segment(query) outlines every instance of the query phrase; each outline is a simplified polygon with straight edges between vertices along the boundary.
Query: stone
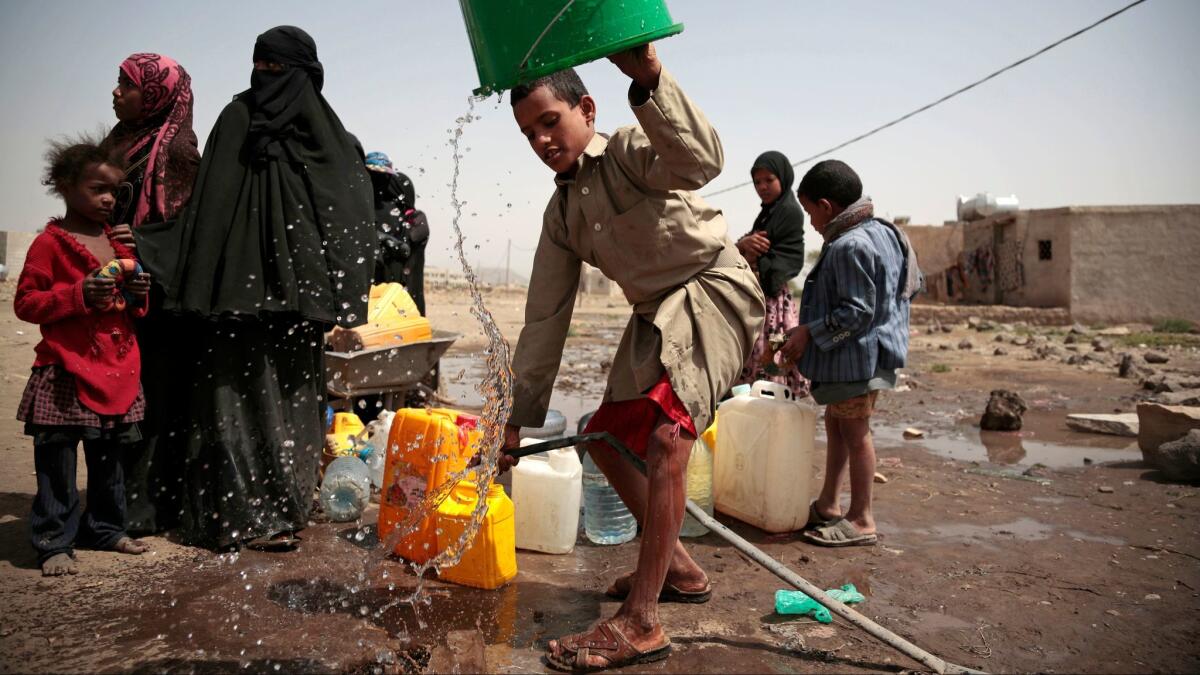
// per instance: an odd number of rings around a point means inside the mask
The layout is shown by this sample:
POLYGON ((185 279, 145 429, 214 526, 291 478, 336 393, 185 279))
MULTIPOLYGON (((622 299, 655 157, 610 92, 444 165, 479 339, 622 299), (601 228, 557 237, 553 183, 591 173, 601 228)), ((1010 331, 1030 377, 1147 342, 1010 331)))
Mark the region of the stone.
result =
POLYGON ((1077 343, 1077 336, 1073 333, 1069 333, 1064 339, 1064 344, 1069 345, 1073 345, 1077 343))
POLYGON ((969 339, 965 339, 965 338, 958 343, 958 349, 963 350, 969 350, 973 348, 973 344, 969 339))
POLYGON ((1022 416, 1029 408, 1019 394, 1006 390, 993 390, 980 421, 980 429, 987 431, 1017 431, 1021 429, 1023 422, 1022 416))
POLYGON ((910 440, 924 438, 925 432, 921 430, 914 427, 908 427, 903 432, 903 437, 910 440))
POLYGON ((1149 601, 1156 601, 1161 600, 1161 596, 1159 594, 1155 594, 1151 593, 1153 594, 1148 594, 1144 596, 1144 600, 1149 601))
POLYGON ((943 333, 951 333, 953 330, 953 326, 949 325, 941 325, 940 328, 943 333))
POLYGON ((952 349, 951 345, 943 343, 938 345, 938 349, 941 351, 949 351, 952 349))
POLYGON ((967 324, 969 328, 978 329, 984 322, 983 318, 972 316, 967 319, 967 324))
POLYGON ((1110 486, 1098 486, 1098 492, 1108 494, 1114 493, 1114 489, 1110 486))
POLYGON ((1068 351, 1077 353, 1079 350, 1079 345, 1071 343, 1073 344, 1066 344, 1064 348, 1068 351))
POLYGON ((1192 482, 1200 481, 1200 428, 1193 428, 1184 436, 1176 440, 1164 443, 1155 450, 1148 453, 1144 452, 1147 462, 1159 469, 1169 481, 1192 482))
POLYGON ((1013 338, 1011 342, 1015 346, 1019 346, 1023 347, 1029 345, 1031 341, 1028 335, 1021 335, 1013 338))
POLYGON ((1159 394, 1154 397, 1154 402, 1172 406, 1200 406, 1200 390, 1193 389, 1178 391, 1166 392, 1159 394))
POLYGON ((1168 363, 1170 359, 1167 355, 1157 351, 1149 351, 1144 354, 1143 357, 1146 362, 1152 364, 1163 364, 1168 363))
POLYGON ((1170 376, 1158 373, 1151 372, 1142 382, 1143 388, 1156 393, 1179 392, 1195 389, 1200 389, 1200 379, 1187 379, 1184 377, 1170 376))
POLYGON ((1069 331, 1070 334, 1081 335, 1085 335, 1089 333, 1088 329, 1081 324, 1077 322, 1072 325, 1069 331))
POLYGON ((1001 343, 1005 342, 1010 338, 1002 333, 998 333, 994 338, 993 342, 1001 343))
POLYGON ((1083 432, 1128 437, 1138 437, 1139 419, 1137 413, 1127 413, 1125 414, 1068 414, 1066 420, 1066 425, 1073 430, 1083 432))
POLYGON ((1109 342, 1099 338, 1097 338, 1092 341, 1093 351, 1102 353, 1111 351, 1112 346, 1109 342))
POLYGON ((883 473, 875 472, 873 480, 875 483, 884 484, 888 483, 888 479, 883 473))
POLYGON ((1133 333, 1128 327, 1122 326, 1118 326, 1116 327, 1109 327, 1099 331, 1099 335, 1111 337, 1127 336, 1133 333))
POLYGON ((1138 444, 1144 455, 1157 449, 1163 444, 1177 440, 1188 434, 1191 430, 1200 429, 1200 407, 1184 406, 1170 406, 1153 403, 1140 403, 1137 408, 1139 423, 1138 444))
POLYGON ((1133 372, 1134 363, 1132 354, 1127 353, 1120 354, 1120 360, 1118 368, 1118 374, 1120 378, 1129 378, 1133 372))
POLYGON ((1035 353, 1036 358, 1041 359, 1045 359, 1056 358, 1062 353, 1055 345, 1042 345, 1036 348, 1035 353))
POLYGON ((993 356, 1005 356, 1009 353, 1004 348, 1000 347, 996 347, 993 352, 993 356))

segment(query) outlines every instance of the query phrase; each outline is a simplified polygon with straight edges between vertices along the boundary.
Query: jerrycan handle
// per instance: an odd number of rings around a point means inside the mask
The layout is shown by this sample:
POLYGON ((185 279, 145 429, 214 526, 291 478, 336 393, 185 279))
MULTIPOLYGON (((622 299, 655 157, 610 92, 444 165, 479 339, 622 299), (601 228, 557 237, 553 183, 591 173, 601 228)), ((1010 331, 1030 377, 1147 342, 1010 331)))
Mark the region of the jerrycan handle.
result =
POLYGON ((781 401, 786 401, 790 402, 796 400, 793 392, 786 386, 778 383, 765 380, 759 380, 752 385, 751 396, 757 398, 769 398, 781 401))

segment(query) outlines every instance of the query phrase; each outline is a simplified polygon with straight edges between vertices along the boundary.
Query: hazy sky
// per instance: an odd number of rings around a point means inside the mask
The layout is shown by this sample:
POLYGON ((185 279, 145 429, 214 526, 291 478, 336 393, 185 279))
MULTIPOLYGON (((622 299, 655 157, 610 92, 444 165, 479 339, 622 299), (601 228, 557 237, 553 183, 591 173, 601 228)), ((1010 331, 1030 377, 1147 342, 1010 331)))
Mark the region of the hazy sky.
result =
MULTIPOLYGON (((151 51, 172 55, 192 74, 196 100, 195 127, 202 146, 219 110, 248 84, 255 35, 277 24, 297 24, 313 34, 326 72, 325 97, 368 150, 384 150, 416 183, 419 207, 427 211, 434 233, 429 253, 431 265, 449 265, 449 131, 478 82, 459 7, 453 0, 332 3, 312 1, 103 2, 10 0, 0 4, 0 79, 6 104, 0 115, 0 230, 32 230, 62 210, 39 184, 45 138, 112 124, 111 95, 120 61, 132 52, 151 51)), ((956 194, 984 191, 1019 196, 1022 206, 1200 202, 1200 49, 1194 37, 1200 22, 1200 1, 1151 0, 1099 28, 949 103, 835 154, 858 170, 882 214, 911 216, 915 224, 953 219, 956 194)), ((687 26, 683 34, 659 44, 661 58, 715 124, 724 142, 727 166, 710 190, 743 181, 756 154, 774 148, 796 159, 838 143, 961 86, 1126 4, 1126 0, 892 1, 669 0, 673 15, 687 26)), ((462 180, 472 261, 500 267, 510 238, 514 270, 527 272, 552 178, 515 128, 508 104, 491 99, 476 109, 484 118, 467 128, 462 180)), ((634 120, 623 99, 627 82, 606 60, 579 69, 599 103, 598 127, 606 131, 634 120)), ((734 236, 748 229, 759 207, 751 187, 712 199, 726 213, 734 236)))

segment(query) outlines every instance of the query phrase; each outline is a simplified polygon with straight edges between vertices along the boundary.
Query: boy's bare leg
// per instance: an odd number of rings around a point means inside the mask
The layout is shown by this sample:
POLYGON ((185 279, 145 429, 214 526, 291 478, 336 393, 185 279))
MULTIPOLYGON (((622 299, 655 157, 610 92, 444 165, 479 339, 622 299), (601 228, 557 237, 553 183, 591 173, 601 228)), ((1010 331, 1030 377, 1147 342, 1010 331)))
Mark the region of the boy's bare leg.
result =
POLYGON ((840 493, 848 467, 849 453, 839 425, 840 419, 829 416, 828 410, 824 421, 827 433, 827 455, 822 489, 815 503, 816 512, 823 518, 830 520, 841 516, 840 493))
MULTIPOLYGON (((647 509, 647 478, 632 463, 606 444, 590 444, 589 451, 592 457, 645 532, 645 516, 647 509)), ((709 585, 707 575, 688 553, 676 536, 667 578, 675 587, 683 591, 701 591, 709 585)), ((684 431, 679 437, 681 443, 687 440, 688 457, 694 440, 684 431)), ((675 425, 666 418, 661 417, 668 430, 675 425)))
MULTIPOLYGON (((659 422, 651 436, 647 453, 646 504, 637 568, 628 597, 610 621, 638 649, 644 651, 661 647, 666 639, 658 617, 658 599, 678 543, 678 534, 682 523, 686 498, 686 468, 694 438, 685 432, 677 432, 675 424, 664 416, 660 416, 659 422)), ((552 654, 560 654, 564 645, 554 639, 548 646, 552 654)), ((576 663, 578 667, 607 665, 603 657, 595 656, 595 663, 576 663)), ((609 479, 615 484, 628 477, 615 471, 609 479)))
POLYGON ((857 419, 839 419, 840 433, 844 446, 848 449, 850 469, 851 503, 844 517, 863 534, 872 534, 877 531, 872 511, 872 496, 874 476, 876 468, 876 456, 870 429, 870 417, 857 419))

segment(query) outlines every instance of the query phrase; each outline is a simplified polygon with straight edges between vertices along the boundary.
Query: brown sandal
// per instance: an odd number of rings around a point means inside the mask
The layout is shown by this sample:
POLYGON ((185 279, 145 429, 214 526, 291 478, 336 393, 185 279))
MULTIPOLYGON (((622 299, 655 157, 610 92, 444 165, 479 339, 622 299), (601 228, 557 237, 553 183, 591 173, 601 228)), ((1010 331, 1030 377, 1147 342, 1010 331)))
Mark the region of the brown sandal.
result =
MULTIPOLYGON (((708 602, 712 595, 712 587, 711 582, 707 582, 704 589, 697 591, 683 591, 669 582, 665 582, 658 598, 659 602, 667 603, 694 604, 702 604, 708 602)), ((630 573, 616 579, 613 583, 605 592, 605 596, 618 600, 624 600, 628 595, 633 574, 630 573), (626 584, 623 588, 622 582, 626 584)))
POLYGON ((601 622, 589 633, 570 637, 559 641, 562 651, 558 656, 551 653, 546 654, 547 663, 557 671, 582 673, 593 672, 655 662, 666 658, 670 655, 671 645, 668 637, 664 645, 644 652, 637 649, 610 620, 601 622), (588 665, 588 658, 594 655, 606 660, 605 665, 588 665))

